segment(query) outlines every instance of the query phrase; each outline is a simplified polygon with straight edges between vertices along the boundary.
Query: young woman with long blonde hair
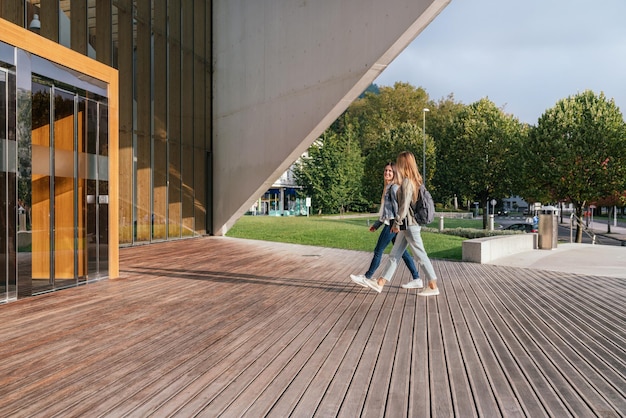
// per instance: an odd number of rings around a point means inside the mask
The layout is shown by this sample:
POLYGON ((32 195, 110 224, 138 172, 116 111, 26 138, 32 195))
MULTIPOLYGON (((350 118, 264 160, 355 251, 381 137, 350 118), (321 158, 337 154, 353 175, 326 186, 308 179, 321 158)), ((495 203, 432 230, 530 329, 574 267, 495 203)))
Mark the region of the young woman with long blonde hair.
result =
POLYGON ((367 279, 363 281, 367 286, 380 293, 386 283, 390 282, 396 269, 401 256, 408 246, 410 246, 414 257, 423 267, 427 282, 427 287, 417 295, 424 296, 434 296, 439 294, 436 274, 424 248, 423 242, 421 238, 421 226, 415 221, 413 207, 419 196, 420 188, 423 182, 422 177, 418 170, 414 155, 410 152, 404 151, 398 155, 396 162, 396 170, 401 184, 397 192, 398 208, 397 215, 391 224, 391 232, 397 233, 396 240, 381 276, 377 279, 367 279))
MULTIPOLYGON (((394 162, 389 162, 384 166, 383 176, 384 184, 379 213, 379 218, 369 229, 372 233, 382 226, 384 227, 379 235, 372 259, 369 268, 365 274, 361 275, 350 275, 352 281, 362 286, 368 287, 363 280, 372 278, 382 259, 384 251, 391 242, 395 243, 396 233, 391 232, 391 225, 396 216, 398 209, 398 204, 396 195, 399 187, 399 182, 394 162)), ((406 250, 402 253, 402 257, 413 279, 407 283, 402 285, 405 288, 423 288, 423 283, 419 277, 419 273, 409 252, 406 250)))

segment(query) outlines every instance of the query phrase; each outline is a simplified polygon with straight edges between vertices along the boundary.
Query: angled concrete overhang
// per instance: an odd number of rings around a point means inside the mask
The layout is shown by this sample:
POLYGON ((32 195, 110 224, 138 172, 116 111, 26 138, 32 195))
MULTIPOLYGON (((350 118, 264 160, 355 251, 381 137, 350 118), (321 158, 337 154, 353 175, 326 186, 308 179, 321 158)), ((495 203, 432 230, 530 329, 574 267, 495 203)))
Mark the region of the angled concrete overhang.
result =
POLYGON ((234 223, 310 145, 376 78, 399 53, 440 13, 451 0, 319 0, 213 0, 213 235, 223 235, 234 223))

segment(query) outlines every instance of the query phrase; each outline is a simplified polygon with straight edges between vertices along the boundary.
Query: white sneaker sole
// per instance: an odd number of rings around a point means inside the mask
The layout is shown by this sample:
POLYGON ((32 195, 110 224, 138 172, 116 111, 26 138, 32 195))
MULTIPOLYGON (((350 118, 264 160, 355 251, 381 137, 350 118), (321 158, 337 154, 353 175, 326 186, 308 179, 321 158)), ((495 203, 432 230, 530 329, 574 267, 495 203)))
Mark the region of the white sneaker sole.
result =
POLYGON ((362 276, 350 275, 351 280, 355 283, 361 286, 368 288, 369 286, 365 283, 364 282, 362 276))
POLYGON ((420 289, 424 288, 423 282, 421 280, 417 279, 418 280, 412 280, 409 282, 400 286, 403 288, 406 289, 420 289), (415 284, 414 285, 415 282, 420 282, 415 284))
POLYGON ((432 289, 428 288, 418 293, 418 295, 426 297, 429 296, 436 296, 440 294, 439 289, 432 289))
POLYGON ((383 287, 378 285, 373 279, 365 279, 365 281, 364 281, 367 286, 373 290, 379 293, 381 293, 383 287))

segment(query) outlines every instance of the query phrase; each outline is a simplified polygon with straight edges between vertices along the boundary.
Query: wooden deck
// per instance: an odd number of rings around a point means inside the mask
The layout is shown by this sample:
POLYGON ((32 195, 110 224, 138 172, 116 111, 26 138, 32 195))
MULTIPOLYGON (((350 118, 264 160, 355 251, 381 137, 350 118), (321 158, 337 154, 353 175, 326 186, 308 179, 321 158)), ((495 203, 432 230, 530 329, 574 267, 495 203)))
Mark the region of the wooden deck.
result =
POLYGON ((531 416, 625 416, 626 410, 626 283, 623 279, 585 276, 497 266, 433 260, 442 293, 439 297, 423 298, 399 286, 409 278, 404 265, 380 295, 350 282, 348 274, 366 270, 371 253, 213 237, 120 249, 121 278, 21 300, 0 307, 0 417, 13 416, 133 416, 318 417, 531 416))

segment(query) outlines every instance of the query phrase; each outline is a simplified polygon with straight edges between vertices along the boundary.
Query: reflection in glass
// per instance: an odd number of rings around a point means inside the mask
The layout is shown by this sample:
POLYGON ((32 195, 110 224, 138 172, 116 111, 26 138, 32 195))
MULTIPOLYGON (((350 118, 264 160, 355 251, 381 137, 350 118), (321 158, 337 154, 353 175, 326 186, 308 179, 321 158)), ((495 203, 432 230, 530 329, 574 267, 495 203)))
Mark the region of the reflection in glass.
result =
POLYGON ((9 185, 8 154, 9 154, 7 134, 8 103, 7 86, 8 77, 6 71, 0 69, 0 303, 9 299, 10 277, 10 271, 15 269, 10 262, 10 254, 15 251, 11 243, 11 235, 9 231, 10 218, 9 185))
POLYGON ((87 271, 87 275, 89 279, 97 277, 98 269, 97 262, 98 258, 97 247, 97 206, 96 202, 97 198, 97 158, 96 153, 97 147, 98 125, 98 103, 87 100, 86 107, 86 122, 87 130, 85 138, 86 140, 79 144, 79 208, 85 207, 84 231, 79 231, 79 253, 83 251, 81 257, 86 255, 87 271))
MULTIPOLYGON (((77 164, 75 213, 76 217, 75 240, 76 254, 75 265, 77 276, 79 283, 87 280, 88 270, 88 239, 87 228, 88 230, 87 185, 88 171, 85 166, 88 160, 90 143, 95 142, 97 125, 92 120, 97 117, 97 105, 88 100, 84 97, 78 95, 77 99, 76 128, 76 150, 77 164)), ((96 148, 92 144, 91 148, 96 148)))
POLYGON ((50 150, 51 138, 51 87, 33 81, 32 86, 32 180, 31 184, 32 192, 32 277, 33 293, 52 289, 51 260, 52 247, 51 242, 51 154, 50 150))
POLYGON ((53 134, 54 152, 53 165, 54 169, 53 200, 53 210, 52 214, 54 227, 53 239, 54 245, 54 288, 69 286, 75 284, 76 273, 75 268, 75 229, 76 223, 74 203, 75 199, 74 172, 75 108, 75 99, 74 95, 61 90, 55 89, 54 102, 54 130, 53 134))
POLYGON ((9 143, 17 146, 16 152, 11 152, 12 158, 18 157, 10 163, 11 170, 17 174, 16 178, 18 203, 17 236, 17 290, 15 297, 30 293, 32 233, 32 197, 31 178, 32 168, 30 102, 30 89, 18 89, 15 74, 9 74, 9 112, 10 116, 9 121, 9 137, 15 139, 9 143), (23 277, 27 278, 24 288, 21 287, 23 277))
POLYGON ((109 273, 108 265, 109 261, 109 190, 108 186, 109 182, 109 163, 108 159, 109 155, 108 108, 106 104, 101 103, 99 106, 98 143, 97 147, 98 151, 98 180, 97 193, 98 197, 97 224, 99 275, 101 277, 106 277, 109 273))

